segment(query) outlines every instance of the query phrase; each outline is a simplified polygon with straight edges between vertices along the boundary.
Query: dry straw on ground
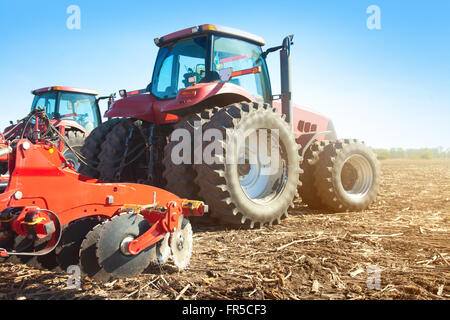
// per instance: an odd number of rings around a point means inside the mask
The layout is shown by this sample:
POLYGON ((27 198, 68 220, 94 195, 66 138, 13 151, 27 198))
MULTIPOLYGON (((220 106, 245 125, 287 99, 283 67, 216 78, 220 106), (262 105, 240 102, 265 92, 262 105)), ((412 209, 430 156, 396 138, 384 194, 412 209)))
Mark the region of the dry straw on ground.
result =
POLYGON ((450 160, 387 160, 382 162, 383 178, 379 199, 370 209, 360 213, 344 213, 336 214, 310 210, 298 203, 281 225, 253 230, 228 230, 201 223, 195 223, 195 242, 192 260, 186 271, 178 272, 171 264, 161 267, 151 267, 139 277, 126 280, 118 280, 101 284, 83 278, 81 290, 66 290, 67 275, 33 269, 23 265, 0 264, 0 299, 234 299, 450 299, 450 293, 450 160), (371 275, 367 272, 370 265, 380 269, 380 289, 369 289, 367 282, 371 275))

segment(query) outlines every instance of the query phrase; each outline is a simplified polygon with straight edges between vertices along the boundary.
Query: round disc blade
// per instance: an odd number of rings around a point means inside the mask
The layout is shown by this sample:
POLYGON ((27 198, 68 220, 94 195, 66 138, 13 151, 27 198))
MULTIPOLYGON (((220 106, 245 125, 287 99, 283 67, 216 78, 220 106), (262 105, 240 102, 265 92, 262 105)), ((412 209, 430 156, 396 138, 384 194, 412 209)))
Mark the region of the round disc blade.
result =
POLYGON ((96 251, 96 245, 99 238, 102 230, 103 224, 98 224, 87 234, 80 247, 79 260, 81 271, 89 277, 98 281, 107 282, 111 277, 111 275, 103 270, 103 269, 99 264, 97 260, 96 251))
POLYGON ((156 244, 156 258, 155 262, 156 264, 161 265, 165 264, 170 256, 171 249, 169 243, 170 233, 167 233, 163 239, 156 244))
POLYGON ((57 261, 62 271, 66 271, 69 266, 74 265, 78 265, 79 259, 79 252, 82 241, 86 237, 87 233, 100 223, 99 219, 93 218, 86 218, 72 221, 64 230, 62 234, 60 242, 55 251, 57 257, 57 261))
POLYGON ((170 235, 170 246, 174 263, 180 270, 184 269, 188 264, 190 260, 192 254, 193 244, 193 234, 191 225, 188 219, 181 216, 179 220, 179 225, 176 231, 170 235))
POLYGON ((133 277, 139 274, 147 268, 151 261, 154 261, 156 244, 144 250, 137 255, 131 255, 126 252, 126 244, 137 238, 144 233, 150 228, 150 224, 143 216, 136 214, 122 214, 113 218, 105 223, 97 243, 97 248, 96 252, 99 265, 114 278, 124 278, 133 277))

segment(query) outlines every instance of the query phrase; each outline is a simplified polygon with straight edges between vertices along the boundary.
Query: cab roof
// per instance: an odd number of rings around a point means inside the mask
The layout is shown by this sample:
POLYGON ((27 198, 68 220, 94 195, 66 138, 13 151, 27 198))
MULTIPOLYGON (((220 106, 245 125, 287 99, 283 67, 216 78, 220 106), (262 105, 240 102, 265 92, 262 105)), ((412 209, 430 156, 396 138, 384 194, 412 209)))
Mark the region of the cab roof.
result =
POLYGON ((70 92, 83 94, 92 95, 98 95, 98 92, 94 90, 78 88, 74 87, 58 86, 50 86, 52 87, 47 87, 39 89, 33 90, 31 93, 35 95, 40 94, 47 92, 53 92, 57 91, 70 92))
POLYGON ((183 38, 187 38, 193 35, 198 35, 211 33, 216 34, 237 38, 254 43, 261 46, 265 46, 265 41, 262 37, 237 29, 229 27, 211 24, 203 24, 205 25, 196 26, 178 31, 159 38, 154 39, 157 46, 162 47, 169 43, 183 38))

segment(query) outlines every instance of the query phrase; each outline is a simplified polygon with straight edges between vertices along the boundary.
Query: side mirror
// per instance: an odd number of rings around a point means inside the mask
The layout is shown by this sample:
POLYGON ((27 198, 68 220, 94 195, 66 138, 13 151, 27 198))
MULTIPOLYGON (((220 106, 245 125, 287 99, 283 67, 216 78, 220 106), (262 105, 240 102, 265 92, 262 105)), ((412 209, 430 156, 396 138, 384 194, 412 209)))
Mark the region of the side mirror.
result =
POLYGON ((115 93, 114 93, 110 95, 108 99, 108 111, 113 103, 114 103, 116 95, 115 93))
POLYGON ((120 90, 119 89, 119 94, 122 98, 126 98, 127 96, 127 91, 124 89, 120 90))
POLYGON ((282 48, 282 50, 286 51, 287 56, 290 56, 290 48, 293 43, 293 39, 294 35, 290 35, 286 37, 285 37, 283 41, 282 48))
POLYGON ((221 81, 226 82, 230 80, 233 72, 233 68, 231 67, 227 68, 226 68, 219 70, 219 76, 221 81))

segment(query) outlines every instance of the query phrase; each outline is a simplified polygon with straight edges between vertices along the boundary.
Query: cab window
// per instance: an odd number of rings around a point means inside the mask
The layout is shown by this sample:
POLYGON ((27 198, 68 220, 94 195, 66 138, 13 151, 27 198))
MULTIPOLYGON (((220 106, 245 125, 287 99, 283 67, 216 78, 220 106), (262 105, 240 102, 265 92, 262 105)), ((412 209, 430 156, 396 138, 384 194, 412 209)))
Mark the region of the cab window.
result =
POLYGON ((51 92, 49 93, 45 93, 40 95, 36 95, 34 98, 32 106, 32 110, 33 110, 39 107, 43 108, 48 116, 51 118, 53 118, 55 114, 56 102, 57 95, 56 92, 51 92))
POLYGON ((72 93, 62 92, 61 95, 59 105, 59 118, 73 120, 77 122, 82 126, 90 133, 99 123, 95 96, 76 93, 72 93))
POLYGON ((212 70, 217 72, 225 68, 232 68, 232 72, 247 70, 256 67, 261 67, 261 73, 247 74, 234 77, 228 81, 242 87, 248 91, 258 100, 264 101, 269 99, 267 78, 267 71, 265 63, 261 56, 262 51, 261 47, 242 40, 226 37, 216 36, 214 39, 214 53, 212 70))
POLYGON ((180 90, 191 86, 200 82, 205 76, 205 66, 207 47, 207 37, 198 37, 191 39, 177 42, 166 47, 160 49, 155 66, 155 70, 152 83, 152 94, 161 99, 170 99, 176 97, 180 90))

